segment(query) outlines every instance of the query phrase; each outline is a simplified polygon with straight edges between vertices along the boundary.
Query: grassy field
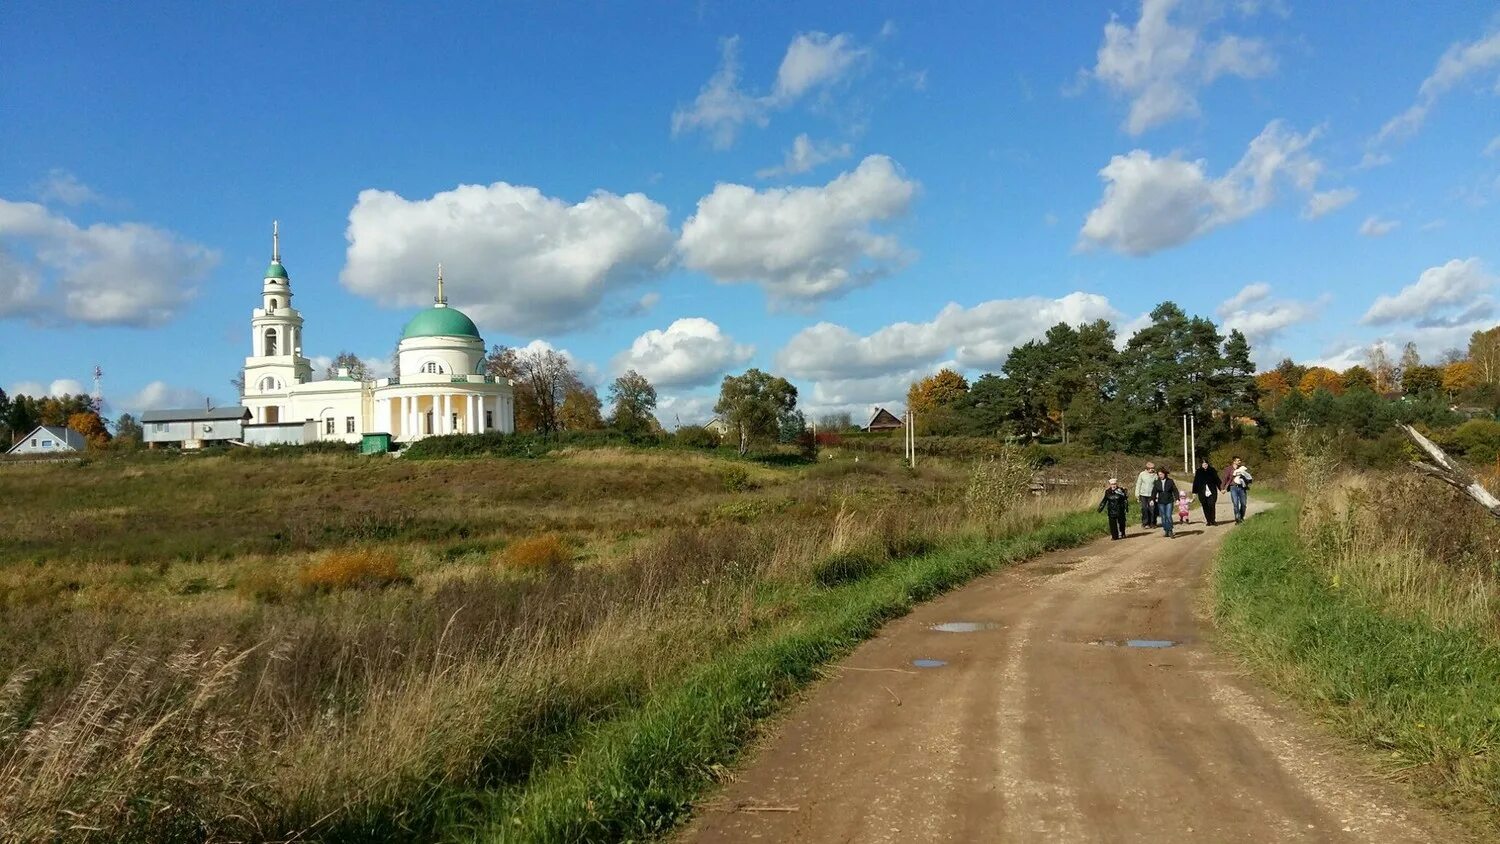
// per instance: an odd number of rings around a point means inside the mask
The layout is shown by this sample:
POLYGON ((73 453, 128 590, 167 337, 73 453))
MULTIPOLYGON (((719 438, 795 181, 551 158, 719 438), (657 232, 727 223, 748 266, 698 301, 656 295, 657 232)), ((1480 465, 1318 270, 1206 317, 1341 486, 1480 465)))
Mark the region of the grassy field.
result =
POLYGON ((877 455, 802 464, 658 449, 565 449, 535 459, 397 460, 340 455, 141 457, 0 468, 0 493, 9 503, 0 551, 0 837, 23 840, 420 840, 476 832, 501 841, 638 837, 671 825, 769 710, 829 660, 912 603, 992 566, 1099 533, 1095 518, 1069 516, 1083 501, 1024 496, 1025 467, 1003 460, 973 464, 934 461, 913 472, 877 455))
POLYGON ((1306 466, 1295 477, 1319 479, 1315 490, 1304 482, 1298 498, 1253 519, 1227 539, 1216 572, 1217 617, 1230 642, 1268 679, 1351 738, 1381 754, 1392 774, 1410 782, 1432 800, 1492 832, 1500 821, 1500 603, 1500 524, 1433 482, 1395 474, 1344 476, 1306 466))

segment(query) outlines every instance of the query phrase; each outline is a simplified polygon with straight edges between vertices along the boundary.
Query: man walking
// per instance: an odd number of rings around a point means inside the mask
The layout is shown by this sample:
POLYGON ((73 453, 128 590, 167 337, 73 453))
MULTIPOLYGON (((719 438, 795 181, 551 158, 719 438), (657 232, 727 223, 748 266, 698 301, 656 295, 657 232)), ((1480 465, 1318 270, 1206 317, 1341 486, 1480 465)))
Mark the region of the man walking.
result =
POLYGON ((1124 489, 1120 487, 1116 478, 1110 478, 1102 499, 1098 507, 1098 511, 1107 511, 1110 531, 1112 540, 1119 540, 1125 538, 1129 495, 1124 489))
POLYGON ((1135 483, 1135 494, 1138 499, 1141 509, 1142 527, 1148 529, 1156 527, 1156 510, 1153 499, 1153 488, 1157 479, 1156 467, 1153 462, 1148 462, 1144 470, 1139 474, 1135 483))

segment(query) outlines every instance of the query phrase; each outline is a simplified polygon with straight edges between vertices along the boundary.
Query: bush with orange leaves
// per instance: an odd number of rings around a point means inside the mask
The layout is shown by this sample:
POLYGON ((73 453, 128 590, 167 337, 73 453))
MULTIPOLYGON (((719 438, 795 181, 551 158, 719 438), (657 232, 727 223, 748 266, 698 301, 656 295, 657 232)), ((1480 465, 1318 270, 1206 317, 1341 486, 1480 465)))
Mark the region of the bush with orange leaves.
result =
POLYGON ((558 534, 548 533, 520 539, 507 546, 500 554, 499 561, 502 565, 519 568, 555 567, 567 562, 572 555, 567 544, 558 534))
POLYGON ((299 575, 299 584, 305 588, 320 591, 367 587, 381 587, 409 580, 401 571, 397 556, 389 551, 371 548, 349 548, 327 552, 304 568, 299 575))

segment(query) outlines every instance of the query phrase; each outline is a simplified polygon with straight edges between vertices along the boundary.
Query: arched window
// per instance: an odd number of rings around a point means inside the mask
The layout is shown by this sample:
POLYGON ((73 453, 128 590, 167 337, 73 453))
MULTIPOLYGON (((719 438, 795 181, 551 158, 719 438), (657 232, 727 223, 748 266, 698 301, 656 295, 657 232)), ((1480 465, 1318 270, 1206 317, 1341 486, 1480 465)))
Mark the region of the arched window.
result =
POLYGON ((274 356, 278 354, 277 347, 277 337, 275 328, 269 328, 265 330, 264 339, 264 354, 267 356, 274 356))
POLYGON ((422 366, 422 372, 428 374, 442 374, 444 370, 439 362, 430 361, 422 366))
POLYGON ((270 310, 274 311, 279 308, 279 303, 277 299, 271 298, 269 304, 270 310))

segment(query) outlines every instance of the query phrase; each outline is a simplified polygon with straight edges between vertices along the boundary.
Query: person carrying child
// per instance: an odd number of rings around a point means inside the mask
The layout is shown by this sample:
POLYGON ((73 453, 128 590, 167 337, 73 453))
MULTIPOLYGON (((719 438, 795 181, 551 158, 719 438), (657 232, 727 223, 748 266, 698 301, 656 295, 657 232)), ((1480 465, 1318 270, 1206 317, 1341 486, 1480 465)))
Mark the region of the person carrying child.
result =
POLYGON ((1130 497, 1126 490, 1120 487, 1116 478, 1110 478, 1098 507, 1098 511, 1107 511, 1110 531, 1112 541, 1125 538, 1125 527, 1130 497))
POLYGON ((1254 479, 1248 468, 1239 457, 1235 455, 1223 479, 1223 487, 1227 489, 1232 505, 1234 517, 1236 524, 1242 523, 1245 517, 1249 488, 1254 479))

